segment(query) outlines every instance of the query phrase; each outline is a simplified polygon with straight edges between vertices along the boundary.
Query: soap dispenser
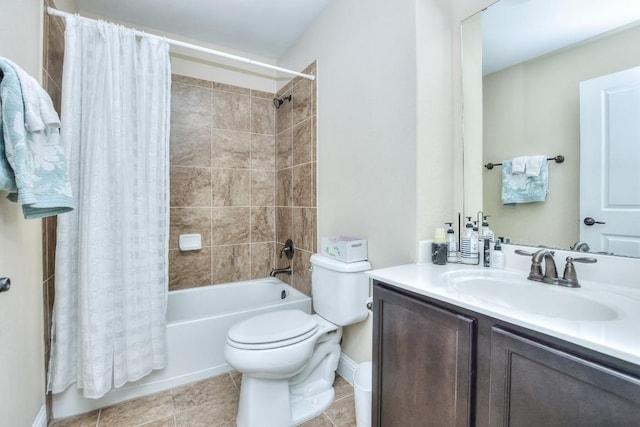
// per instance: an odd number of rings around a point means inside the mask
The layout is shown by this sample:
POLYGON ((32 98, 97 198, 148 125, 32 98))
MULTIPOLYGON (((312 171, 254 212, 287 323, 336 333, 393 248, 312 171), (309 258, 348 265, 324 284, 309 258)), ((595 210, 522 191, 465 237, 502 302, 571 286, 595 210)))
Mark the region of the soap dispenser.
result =
POLYGON ((455 233, 452 227, 453 223, 451 222, 447 222, 444 224, 448 225, 447 235, 446 239, 447 243, 447 263, 458 263, 458 241, 455 235, 455 233))
POLYGON ((487 220, 487 219, 489 215, 485 215, 483 216, 482 227, 482 238, 488 239, 492 242, 496 241, 495 240, 495 235, 493 231, 489 228, 489 224, 487 220))
POLYGON ((478 240, 477 227, 475 233, 473 229, 474 227, 471 217, 466 217, 468 221, 465 226, 464 234, 461 239, 461 243, 460 254, 462 263, 467 264, 473 264, 477 265, 479 261, 478 254, 478 240))
POLYGON ((505 257, 501 247, 501 243, 500 240, 496 240, 494 248, 491 254, 491 265, 493 268, 502 269, 505 267, 505 257))

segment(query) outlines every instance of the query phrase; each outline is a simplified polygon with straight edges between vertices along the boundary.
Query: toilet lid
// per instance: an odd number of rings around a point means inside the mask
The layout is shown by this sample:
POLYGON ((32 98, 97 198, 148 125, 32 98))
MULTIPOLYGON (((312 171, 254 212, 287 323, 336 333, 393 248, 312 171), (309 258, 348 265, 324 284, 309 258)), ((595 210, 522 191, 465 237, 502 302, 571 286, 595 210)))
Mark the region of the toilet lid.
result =
POLYGON ((264 344, 278 342, 308 334, 317 328, 317 323, 312 316, 299 310, 284 310, 271 312, 256 316, 240 322, 230 328, 228 334, 228 338, 233 341, 240 344, 264 344))

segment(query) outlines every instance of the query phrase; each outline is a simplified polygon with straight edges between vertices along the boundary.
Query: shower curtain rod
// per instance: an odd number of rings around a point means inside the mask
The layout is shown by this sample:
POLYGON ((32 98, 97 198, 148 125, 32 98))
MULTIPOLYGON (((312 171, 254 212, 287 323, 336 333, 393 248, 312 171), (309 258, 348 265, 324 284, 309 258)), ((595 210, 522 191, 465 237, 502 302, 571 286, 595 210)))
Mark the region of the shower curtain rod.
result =
MULTIPOLYGON (((291 70, 239 56, 200 46, 156 35, 133 29, 133 30, 137 36, 143 36, 165 40, 168 44, 185 48, 213 55, 222 57, 241 62, 277 71, 311 80, 315 80, 315 76, 291 70)), ((47 7, 47 12, 49 15, 61 17, 73 16, 74 14, 64 12, 54 8, 47 7)), ((89 18, 81 17, 83 19, 91 21, 96 21, 89 18)))

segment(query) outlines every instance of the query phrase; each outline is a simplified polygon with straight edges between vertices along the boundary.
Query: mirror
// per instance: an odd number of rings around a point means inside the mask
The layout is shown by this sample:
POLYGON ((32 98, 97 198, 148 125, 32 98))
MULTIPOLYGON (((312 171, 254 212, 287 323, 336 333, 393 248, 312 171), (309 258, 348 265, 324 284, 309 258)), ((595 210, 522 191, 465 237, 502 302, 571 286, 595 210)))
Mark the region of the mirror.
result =
MULTIPOLYGON (((462 25, 464 132, 464 214, 475 217, 479 210, 490 216, 489 223, 496 236, 510 237, 511 243, 567 249, 581 239, 581 230, 585 227, 580 209, 580 200, 592 196, 592 191, 581 191, 580 176, 581 151, 580 124, 580 82, 640 66, 640 2, 632 0, 500 0, 481 12, 465 20, 462 25), (544 202, 503 205, 501 200, 502 166, 497 166, 490 170, 484 167, 488 163, 499 163, 521 156, 541 155, 551 157, 562 155, 565 159, 564 163, 548 162, 548 193, 544 202)), ((588 242, 597 252, 600 242, 588 242)), ((637 167, 630 179, 638 181, 637 167)), ((640 256, 632 251, 623 255, 640 256)))

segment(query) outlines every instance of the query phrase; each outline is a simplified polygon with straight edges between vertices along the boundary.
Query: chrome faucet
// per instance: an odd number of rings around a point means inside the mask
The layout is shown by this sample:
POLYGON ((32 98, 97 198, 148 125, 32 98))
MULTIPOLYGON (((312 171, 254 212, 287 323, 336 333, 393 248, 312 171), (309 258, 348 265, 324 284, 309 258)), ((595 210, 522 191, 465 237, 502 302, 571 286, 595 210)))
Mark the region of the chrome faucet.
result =
POLYGON ((566 258, 566 264, 562 278, 558 277, 556 265, 553 257, 554 251, 547 249, 541 249, 533 253, 517 249, 515 253, 519 255, 531 256, 532 262, 530 272, 527 278, 530 280, 556 285, 574 288, 580 287, 573 262, 593 263, 597 262, 597 259, 588 257, 575 258, 569 257, 566 258), (541 263, 544 259, 544 273, 543 275, 541 263))
MULTIPOLYGON (((532 254, 527 252, 527 255, 532 255, 532 260, 531 269, 528 278, 529 280, 540 281, 546 283, 554 283, 558 278, 556 265, 553 257, 554 255, 554 251, 547 249, 541 249, 532 254), (544 275, 542 271, 542 263, 544 260, 544 275)), ((517 252, 521 254, 523 253, 517 252)))
POLYGON ((271 278, 272 277, 274 277, 278 274, 286 274, 291 275, 292 273, 292 267, 290 266, 283 268, 273 268, 270 273, 271 278))
POLYGON ((580 241, 575 242, 570 248, 572 250, 584 252, 589 252, 590 248, 588 244, 586 242, 580 241))

